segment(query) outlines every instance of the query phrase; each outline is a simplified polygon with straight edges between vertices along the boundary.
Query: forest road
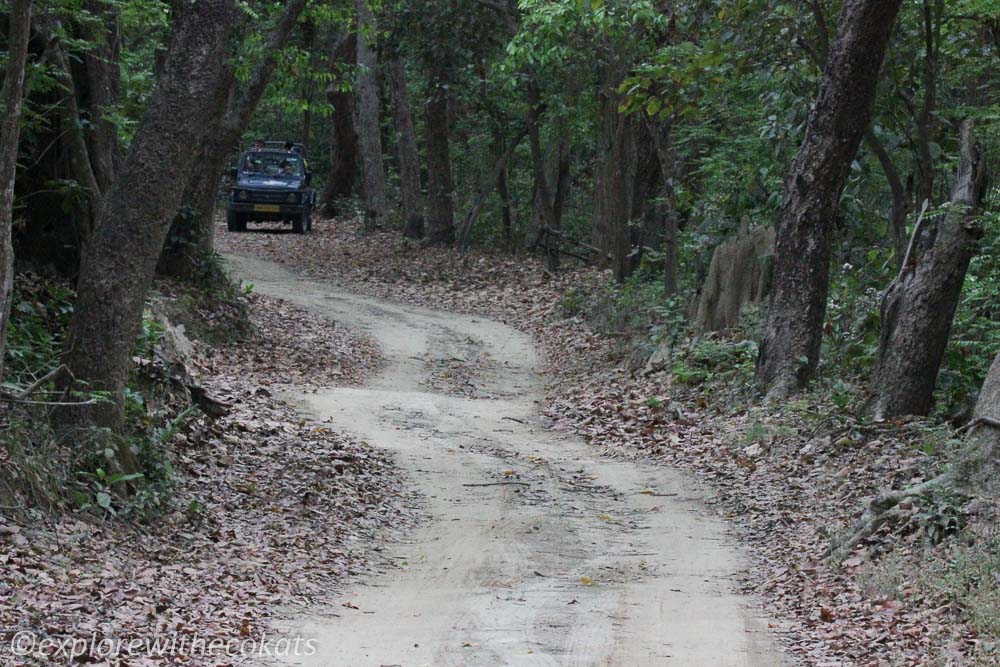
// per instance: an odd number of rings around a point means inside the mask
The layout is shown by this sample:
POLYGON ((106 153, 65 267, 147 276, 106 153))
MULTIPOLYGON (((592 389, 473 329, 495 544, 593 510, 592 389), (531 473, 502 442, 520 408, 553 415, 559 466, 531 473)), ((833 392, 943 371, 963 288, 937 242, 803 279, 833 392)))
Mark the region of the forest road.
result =
POLYGON ((723 521, 703 505, 704 491, 670 467, 606 459, 582 441, 544 429, 538 410, 543 394, 539 358, 529 337, 490 319, 389 303, 301 277, 283 266, 248 257, 229 256, 235 276, 252 283, 256 292, 288 300, 327 318, 365 331, 379 340, 389 364, 363 388, 333 388, 299 397, 304 410, 393 453, 411 485, 422 494, 426 520, 387 550, 397 566, 366 580, 353 581, 328 609, 306 609, 280 625, 290 635, 315 640, 315 655, 287 658, 283 663, 309 667, 526 666, 680 666, 777 665, 787 662, 745 600, 733 592, 733 575, 742 563, 723 521))

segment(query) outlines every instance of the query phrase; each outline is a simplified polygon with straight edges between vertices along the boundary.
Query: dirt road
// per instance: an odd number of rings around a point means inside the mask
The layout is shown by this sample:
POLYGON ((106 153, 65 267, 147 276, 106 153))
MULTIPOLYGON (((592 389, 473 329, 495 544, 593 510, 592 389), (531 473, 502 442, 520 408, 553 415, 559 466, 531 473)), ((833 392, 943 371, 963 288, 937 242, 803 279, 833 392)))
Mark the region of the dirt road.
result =
POLYGON ((335 389, 300 397, 307 410, 396 453, 400 465, 425 498, 426 522, 389 551, 398 566, 371 580, 355 582, 331 609, 320 609, 287 623, 288 631, 317 640, 318 654, 287 663, 322 667, 553 665, 566 666, 781 665, 764 625, 732 591, 731 575, 740 567, 739 558, 722 522, 701 504, 702 491, 671 468, 602 459, 583 443, 543 429, 536 409, 543 394, 537 356, 530 339, 509 327, 481 318, 391 304, 298 277, 279 265, 243 257, 230 257, 234 272, 261 293, 286 299, 342 323, 368 331, 380 341, 390 364, 365 388, 335 389))

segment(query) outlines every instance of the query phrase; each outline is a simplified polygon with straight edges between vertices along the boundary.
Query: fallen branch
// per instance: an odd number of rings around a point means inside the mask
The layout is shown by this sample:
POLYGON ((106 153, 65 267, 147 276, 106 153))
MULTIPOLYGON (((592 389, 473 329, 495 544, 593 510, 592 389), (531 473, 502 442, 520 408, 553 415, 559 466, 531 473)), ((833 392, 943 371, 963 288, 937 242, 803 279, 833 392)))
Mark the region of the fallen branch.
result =
POLYGON ((462 484, 463 487, 479 487, 502 486, 530 486, 530 484, 525 482, 493 482, 491 483, 472 483, 462 484))
POLYGON ((24 389, 17 393, 4 392, 0 393, 0 398, 8 402, 17 402, 22 403, 43 404, 36 402, 30 402, 26 400, 48 382, 54 380, 63 373, 68 371, 68 367, 64 365, 60 365, 34 381, 24 389))
POLYGON ((516 422, 522 424, 527 424, 528 422, 524 420, 517 418, 508 416, 504 416, 501 420, 508 420, 516 422))

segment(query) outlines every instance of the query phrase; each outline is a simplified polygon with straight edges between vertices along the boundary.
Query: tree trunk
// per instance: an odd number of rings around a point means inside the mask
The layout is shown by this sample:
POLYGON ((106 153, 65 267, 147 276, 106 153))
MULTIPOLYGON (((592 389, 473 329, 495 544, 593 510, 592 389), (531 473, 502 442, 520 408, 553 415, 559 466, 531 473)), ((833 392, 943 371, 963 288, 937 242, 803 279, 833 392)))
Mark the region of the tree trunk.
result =
POLYGON ((980 391, 969 432, 968 439, 973 454, 971 464, 964 467, 959 473, 960 477, 959 482, 974 489, 995 489, 997 481, 997 472, 1000 467, 1000 353, 995 358, 980 391))
POLYGON ((944 8, 944 0, 922 0, 922 20, 924 43, 924 52, 922 76, 923 99, 915 119, 916 133, 916 199, 919 207, 925 200, 933 203, 934 175, 934 160, 931 154, 931 146, 934 128, 934 113, 937 102, 937 89, 938 55, 941 36, 940 34, 944 8))
MULTIPOLYGON (((185 7, 178 15, 169 55, 149 105, 122 166, 121 173, 106 196, 97 228, 82 264, 77 297, 65 344, 64 359, 74 378, 88 390, 108 392, 112 401, 63 409, 55 417, 64 426, 92 426, 109 428, 118 433, 124 432, 124 389, 128 378, 133 344, 140 330, 145 297, 168 229, 179 207, 184 188, 193 171, 196 152, 190 149, 205 141, 214 99, 219 95, 229 31, 235 19, 234 0, 203 0, 185 7)), ((138 468, 134 454, 124 443, 119 450, 119 462, 126 471, 138 468)))
POLYGON ((630 258, 632 247, 629 231, 629 192, 627 175, 629 132, 630 119, 617 112, 617 102, 612 102, 615 108, 609 121, 611 125, 611 144, 608 157, 605 192, 606 200, 604 204, 607 218, 607 226, 610 236, 610 248, 612 259, 612 270, 614 278, 618 283, 624 283, 631 273, 632 269, 630 258))
POLYGON ((909 202, 910 196, 888 152, 876 136, 873 130, 869 127, 865 134, 865 142, 875 155, 880 164, 889 186, 892 200, 890 211, 890 226, 897 268, 901 268, 907 245, 906 222, 909 210, 909 202))
POLYGON ((7 65, 0 97, 4 112, 0 120, 0 381, 3 377, 6 340, 9 321, 13 286, 12 212, 25 72, 25 66, 30 36, 31 12, 31 0, 13 0, 10 11, 7 45, 7 65))
POLYGON ((84 27, 85 36, 93 45, 84 54, 87 85, 86 107, 89 117, 91 128, 87 135, 89 153, 95 179, 101 192, 108 192, 115 178, 120 161, 120 146, 116 127, 108 115, 114 111, 120 95, 120 56, 121 38, 117 13, 108 3, 86 2, 87 9, 101 20, 88 22, 84 27))
POLYGON ((470 207, 462 223, 459 233, 458 242, 463 251, 468 247, 470 233, 486 200, 500 181, 502 174, 506 173, 507 166, 517 147, 528 132, 525 128, 509 143, 498 158, 486 181, 479 190, 470 207))
POLYGON ((81 255, 86 252, 87 245, 96 225, 104 192, 98 183, 91 159, 87 138, 69 58, 60 40, 63 28, 57 19, 49 18, 40 21, 49 43, 46 48, 47 56, 54 66, 54 77, 60 85, 63 94, 59 106, 60 120, 70 173, 86 194, 86 203, 78 212, 77 229, 81 255))
POLYGON ((308 0, 289 0, 268 38, 261 60, 251 72, 249 79, 242 83, 237 80, 228 59, 220 77, 220 88, 226 91, 214 113, 204 114, 213 129, 201 151, 202 161, 184 191, 189 197, 182 200, 184 210, 179 209, 167 238, 159 265, 168 274, 188 281, 200 276, 205 259, 214 251, 215 210, 224 174, 224 167, 231 154, 238 149, 239 143, 266 89, 277 63, 277 58, 306 5, 308 0))
POLYGON ((336 42, 332 51, 330 69, 336 79, 327 87, 327 101, 333 107, 331 148, 332 154, 331 169, 324 187, 322 198, 324 216, 333 217, 338 214, 337 201, 351 197, 354 192, 357 175, 358 138, 354 123, 354 109, 355 101, 353 92, 343 89, 341 82, 336 78, 344 76, 345 68, 356 61, 356 35, 352 34, 341 36, 336 42))
POLYGON ((956 208, 950 211, 939 224, 933 244, 913 267, 904 264, 898 277, 887 290, 881 308, 881 330, 878 360, 872 379, 873 399, 869 409, 877 420, 908 414, 925 415, 931 410, 934 387, 969 264, 976 251, 982 231, 976 220, 976 213, 986 189, 982 154, 974 140, 972 120, 966 120, 961 127, 961 158, 951 199, 956 208))
POLYGON ((771 398, 781 398, 804 386, 818 366, 829 284, 829 268, 833 227, 849 170, 871 117, 882 60, 901 0, 846 0, 840 17, 837 37, 830 50, 815 104, 809 117, 803 142, 785 180, 785 194, 780 214, 771 301, 757 363, 756 383, 771 398))
POLYGON ((356 101, 355 118, 361 161, 362 190, 365 204, 364 229, 371 230, 377 228, 386 214, 385 171, 383 161, 380 128, 380 108, 377 77, 378 67, 375 54, 368 41, 375 33, 375 22, 366 0, 356 0, 356 9, 358 17, 356 53, 359 70, 355 83, 356 101))
POLYGON ((450 134, 448 109, 450 76, 446 68, 438 66, 432 73, 430 80, 430 89, 425 106, 425 145, 427 156, 428 182, 428 241, 433 244, 452 244, 455 238, 454 209, 449 139, 450 134))
POLYGON ((647 123, 649 132, 652 137, 659 166, 659 200, 656 207, 658 217, 662 221, 663 237, 662 251, 663 257, 663 280, 665 296, 672 296, 678 292, 678 243, 679 221, 676 203, 675 180, 675 153, 672 143, 672 133, 673 117, 665 122, 658 124, 652 121, 647 123))
POLYGON ((513 242, 513 220, 508 182, 508 172, 507 165, 497 173, 497 192, 500 198, 500 202, 502 225, 502 233, 505 247, 508 251, 512 251, 514 247, 513 242))
POLYGON ((390 61, 388 71, 389 86, 393 102, 393 116, 396 134, 396 141, 399 157, 399 168, 402 210, 404 227, 402 236, 413 239, 421 239, 424 234, 424 218, 421 200, 420 164, 413 119, 407 91, 406 74, 404 64, 400 56, 396 55, 390 61))
POLYGON ((542 118, 542 109, 538 89, 532 81, 529 85, 528 101, 531 108, 528 134, 531 152, 534 187, 540 207, 541 223, 543 234, 539 234, 539 238, 545 238, 546 266, 549 271, 554 272, 558 270, 560 261, 558 227, 559 221, 556 217, 554 192, 546 172, 545 160, 541 144, 540 133, 542 118))

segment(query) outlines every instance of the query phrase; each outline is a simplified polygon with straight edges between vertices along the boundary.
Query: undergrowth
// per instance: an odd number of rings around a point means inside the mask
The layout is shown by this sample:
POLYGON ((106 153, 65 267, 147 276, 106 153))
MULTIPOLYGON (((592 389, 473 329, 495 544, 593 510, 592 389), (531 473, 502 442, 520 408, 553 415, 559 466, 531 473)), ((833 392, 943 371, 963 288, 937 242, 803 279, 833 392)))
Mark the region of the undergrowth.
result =
MULTIPOLYGON (((100 516, 148 520, 170 508, 177 480, 170 451, 174 434, 193 413, 187 389, 171 381, 162 355, 164 327, 160 319, 147 311, 132 353, 136 360, 125 393, 126 432, 123 436, 91 426, 69 434, 57 434, 49 423, 54 404, 69 398, 51 382, 32 394, 33 403, 6 402, 0 409, 0 504, 14 512, 79 510, 100 516), (125 446, 135 454, 142 472, 125 475, 118 470, 116 452, 125 446)), ((15 393, 59 366, 65 334, 72 314, 74 294, 68 285, 31 274, 17 276, 8 339, 4 386, 15 393)), ((214 258, 214 266, 200 286, 163 285, 174 292, 169 317, 183 320, 191 334, 216 343, 235 341, 250 331, 246 299, 214 258)), ((74 399, 108 400, 103 395, 74 392, 74 399)))

